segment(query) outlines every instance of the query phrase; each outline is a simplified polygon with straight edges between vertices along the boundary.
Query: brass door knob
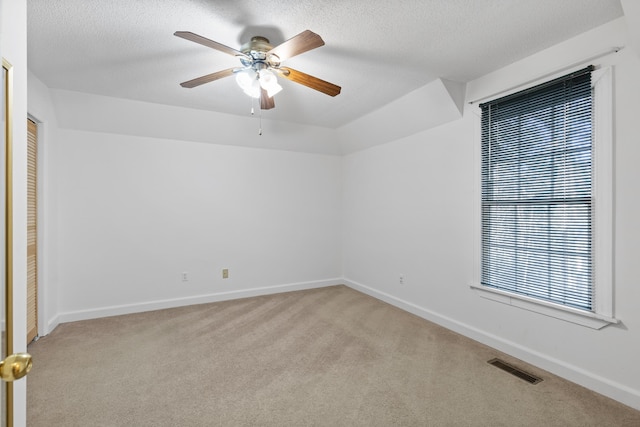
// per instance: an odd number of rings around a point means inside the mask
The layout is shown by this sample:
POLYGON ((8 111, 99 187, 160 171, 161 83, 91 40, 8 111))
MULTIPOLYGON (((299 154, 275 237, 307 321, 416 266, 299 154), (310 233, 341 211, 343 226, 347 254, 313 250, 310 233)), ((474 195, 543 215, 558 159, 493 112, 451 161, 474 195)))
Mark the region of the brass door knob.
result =
POLYGON ((10 382, 22 378, 28 374, 32 367, 32 358, 30 354, 26 353, 17 353, 9 356, 2 361, 0 361, 0 377, 3 381, 10 382))

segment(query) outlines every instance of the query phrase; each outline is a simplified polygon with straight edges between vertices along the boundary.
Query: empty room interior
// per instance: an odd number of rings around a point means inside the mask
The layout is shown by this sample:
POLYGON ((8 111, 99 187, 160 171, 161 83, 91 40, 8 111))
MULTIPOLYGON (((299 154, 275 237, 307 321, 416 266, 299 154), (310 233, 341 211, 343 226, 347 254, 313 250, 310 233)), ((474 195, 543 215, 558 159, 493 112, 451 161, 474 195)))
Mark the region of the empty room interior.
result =
POLYGON ((32 371, 8 385, 11 425, 604 425, 640 425, 640 196, 640 107, 640 3, 634 0, 330 1, 265 2, 208 0, 111 2, 11 0, 1 2, 0 48, 9 98, 4 119, 12 199, 7 204, 12 221, 8 254, 12 352, 32 354, 32 371), (527 384, 527 374, 542 381, 527 384))

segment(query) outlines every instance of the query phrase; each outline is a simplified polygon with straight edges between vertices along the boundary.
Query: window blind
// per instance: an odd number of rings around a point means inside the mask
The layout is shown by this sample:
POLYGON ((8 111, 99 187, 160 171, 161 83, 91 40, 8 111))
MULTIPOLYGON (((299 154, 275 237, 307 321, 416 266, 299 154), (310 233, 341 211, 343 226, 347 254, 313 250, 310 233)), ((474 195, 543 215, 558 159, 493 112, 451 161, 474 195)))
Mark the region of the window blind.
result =
POLYGON ((593 105, 590 67, 515 94, 481 104, 482 184, 482 264, 481 281, 483 285, 579 309, 593 311, 592 190, 592 124, 593 105))

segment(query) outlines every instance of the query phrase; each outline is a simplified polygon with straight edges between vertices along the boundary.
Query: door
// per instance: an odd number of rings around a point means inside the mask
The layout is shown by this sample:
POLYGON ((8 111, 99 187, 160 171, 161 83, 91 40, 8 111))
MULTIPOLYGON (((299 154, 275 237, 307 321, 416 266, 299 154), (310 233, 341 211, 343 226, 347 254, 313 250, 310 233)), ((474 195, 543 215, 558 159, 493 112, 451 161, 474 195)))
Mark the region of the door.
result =
POLYGON ((38 279, 37 262, 37 127, 36 123, 31 120, 27 119, 27 190, 27 342, 30 343, 37 335, 37 283, 38 279))
POLYGON ((26 375, 31 368, 31 356, 25 353, 13 354, 13 315, 13 259, 12 252, 13 244, 12 195, 12 123, 12 92, 12 66, 3 59, 2 64, 2 83, 1 87, 2 111, 2 129, 0 143, 0 233, 2 240, 0 247, 0 279, 2 288, 0 292, 0 333, 1 337, 0 354, 0 426, 13 427, 13 381, 26 375))

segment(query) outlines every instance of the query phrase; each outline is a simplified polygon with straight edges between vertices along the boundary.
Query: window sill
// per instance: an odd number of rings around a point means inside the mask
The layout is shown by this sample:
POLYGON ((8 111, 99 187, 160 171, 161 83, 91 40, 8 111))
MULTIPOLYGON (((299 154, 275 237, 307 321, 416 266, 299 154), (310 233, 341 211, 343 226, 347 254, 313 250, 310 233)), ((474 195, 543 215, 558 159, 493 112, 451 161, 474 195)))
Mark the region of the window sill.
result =
POLYGON ((548 316, 594 329, 601 329, 611 324, 615 324, 620 323, 618 319, 613 318, 558 305, 546 302, 504 291, 474 284, 470 287, 481 297, 548 316))

